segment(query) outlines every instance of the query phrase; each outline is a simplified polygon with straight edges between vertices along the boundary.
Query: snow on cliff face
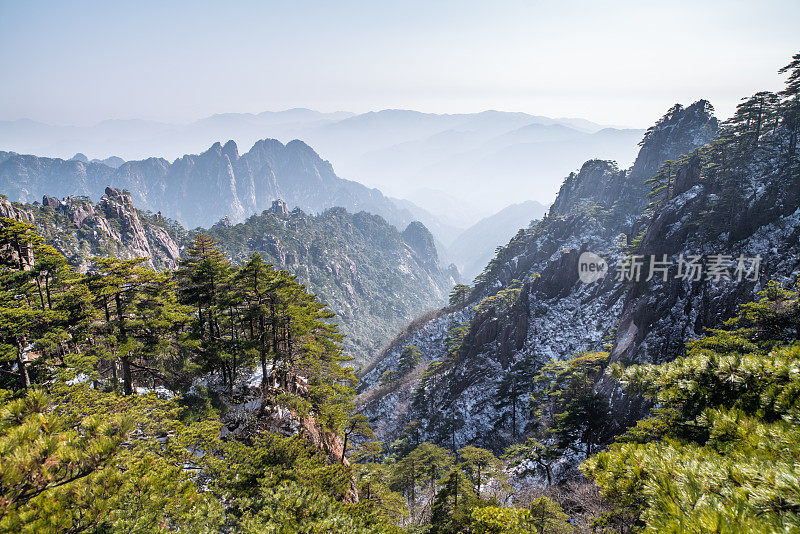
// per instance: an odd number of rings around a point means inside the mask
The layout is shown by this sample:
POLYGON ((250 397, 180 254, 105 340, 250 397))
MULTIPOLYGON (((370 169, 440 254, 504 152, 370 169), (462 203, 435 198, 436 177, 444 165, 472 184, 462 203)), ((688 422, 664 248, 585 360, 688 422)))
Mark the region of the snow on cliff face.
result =
MULTIPOLYGON (((592 160, 566 179, 548 217, 531 228, 520 231, 487 267, 474 286, 469 304, 456 311, 445 311, 437 320, 411 325, 407 339, 435 341, 423 350, 426 359, 446 362, 431 377, 413 373, 389 388, 379 385, 377 378, 397 360, 404 342, 378 356, 376 365, 365 375, 360 398, 362 412, 369 416, 381 440, 397 439, 406 424, 417 422, 422 438, 460 447, 470 443, 498 450, 526 429, 528 409, 518 409, 515 428, 510 427, 509 407, 498 407, 497 392, 503 378, 522 367, 537 369, 551 359, 566 359, 582 351, 598 351, 615 339, 636 339, 636 330, 617 328, 629 297, 630 285, 614 280, 614 271, 624 255, 626 246, 636 235, 635 222, 647 203, 645 179, 666 159, 675 159, 710 140, 718 127, 707 103, 699 102, 687 108, 675 108, 647 134, 635 166, 629 171, 621 171, 611 162, 592 160), (600 254, 609 262, 610 274, 594 284, 583 284, 578 277, 578 259, 584 250, 600 254), (467 330, 456 353, 448 353, 441 327, 462 324, 467 330), (512 303, 504 307, 487 305, 487 298, 499 295, 515 284, 522 284, 512 303)), ((682 200, 675 199, 675 205, 687 205, 700 191, 695 189, 682 200)), ((648 341, 634 343, 639 351, 647 351, 648 341)))

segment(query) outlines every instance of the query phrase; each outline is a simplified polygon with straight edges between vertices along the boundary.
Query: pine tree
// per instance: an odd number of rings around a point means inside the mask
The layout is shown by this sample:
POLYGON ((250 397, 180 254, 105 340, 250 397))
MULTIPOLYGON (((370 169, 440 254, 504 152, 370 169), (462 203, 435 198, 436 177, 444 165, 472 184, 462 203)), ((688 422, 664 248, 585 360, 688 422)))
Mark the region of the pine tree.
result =
POLYGON ((462 284, 456 284, 451 291, 449 295, 449 305, 452 306, 461 305, 466 303, 472 288, 470 286, 462 284))
POLYGON ((528 437, 525 442, 515 444, 507 448, 503 456, 512 466, 517 467, 525 464, 524 474, 544 475, 548 487, 553 484, 553 465, 563 454, 563 450, 550 439, 548 428, 543 431, 536 433, 536 437, 528 437))
POLYGON ((157 283, 155 272, 143 267, 144 258, 122 261, 111 258, 95 258, 98 270, 89 277, 88 284, 96 300, 96 306, 102 314, 96 323, 96 331, 103 341, 101 354, 112 363, 112 375, 115 388, 119 379, 117 372, 118 365, 122 371, 123 392, 127 395, 132 395, 134 391, 132 363, 146 347, 137 334, 144 322, 138 306, 148 287, 155 287, 157 283))
POLYGON ((522 361, 512 366, 499 382, 494 396, 495 406, 501 416, 501 422, 507 420, 505 409, 510 408, 510 422, 512 437, 515 439, 519 430, 518 415, 526 414, 529 409, 526 405, 532 391, 533 379, 536 373, 537 366, 532 357, 527 356, 522 361))
POLYGON ((562 450, 575 449, 578 443, 583 444, 586 457, 592 455, 593 447, 598 443, 600 432, 606 423, 608 415, 607 401, 593 390, 595 383, 603 374, 608 358, 608 352, 580 354, 571 360, 551 362, 544 366, 536 379, 535 393, 532 402, 539 407, 536 416, 540 423, 556 441, 558 448, 562 450))
POLYGON ((274 271, 271 265, 264 263, 259 254, 253 254, 247 263, 237 270, 234 277, 235 282, 233 294, 236 301, 228 306, 234 309, 237 305, 242 308, 241 315, 243 335, 247 342, 258 354, 262 372, 262 387, 266 384, 269 376, 268 363, 271 359, 271 369, 275 371, 284 360, 281 344, 284 330, 284 318, 286 303, 279 298, 281 290, 289 284, 290 280, 279 272, 274 271))
POLYGON ((230 285, 231 271, 230 262, 213 239, 203 234, 197 234, 191 244, 187 246, 181 258, 179 267, 175 274, 178 284, 180 302, 197 310, 194 335, 198 341, 198 350, 203 368, 208 371, 217 370, 221 372, 224 384, 232 388, 234 378, 230 376, 230 366, 225 360, 225 336, 226 330, 222 322, 223 298, 230 285))
POLYGON ((437 492, 436 497, 432 506, 430 534, 457 534, 470 528, 471 512, 480 501, 472 491, 471 485, 466 475, 459 467, 454 467, 443 480, 441 489, 437 492))
POLYGON ((645 181, 645 184, 650 185, 651 189, 647 196, 651 201, 648 210, 654 210, 661 206, 671 199, 674 194, 674 186, 677 174, 679 170, 685 162, 680 162, 672 160, 667 160, 659 168, 654 177, 645 181))
POLYGON ((342 431, 343 437, 343 445, 342 462, 344 462, 347 453, 348 441, 352 436, 357 436, 366 439, 374 439, 374 434, 370 428, 368 418, 362 414, 354 414, 349 417, 342 431))
POLYGON ((472 446, 467 446, 458 451, 459 460, 460 458, 459 466, 469 478, 473 485, 473 491, 475 495, 480 496, 482 487, 487 481, 492 479, 503 478, 504 473, 503 468, 503 464, 491 451, 472 446))
POLYGON ((37 367, 44 372, 51 372, 50 357, 65 357, 68 342, 76 343, 83 338, 92 311, 84 288, 79 283, 80 277, 76 276, 57 252, 42 242, 32 225, 10 219, 0 219, 0 326, 0 364, 5 366, 4 377, 14 376, 10 366, 16 365, 19 387, 26 389, 33 384, 32 367, 37 367))
POLYGON ((793 161, 796 153, 798 141, 798 135, 800 132, 800 53, 793 55, 791 62, 778 71, 780 74, 789 73, 784 90, 779 93, 781 113, 783 117, 782 123, 789 133, 787 150, 787 154, 790 162, 793 161))
POLYGON ((796 529, 800 523, 800 515, 791 503, 797 499, 798 465, 794 459, 800 450, 800 436, 793 421, 800 415, 797 393, 800 383, 796 371, 800 356, 800 310, 797 291, 770 284, 760 295, 759 301, 742 306, 740 313, 721 328, 690 344, 686 356, 661 365, 615 366, 613 372, 630 391, 644 394, 660 407, 651 418, 642 421, 607 450, 587 459, 581 470, 601 486, 604 496, 613 503, 617 524, 630 526, 634 522, 644 532, 688 531, 767 532, 796 529))

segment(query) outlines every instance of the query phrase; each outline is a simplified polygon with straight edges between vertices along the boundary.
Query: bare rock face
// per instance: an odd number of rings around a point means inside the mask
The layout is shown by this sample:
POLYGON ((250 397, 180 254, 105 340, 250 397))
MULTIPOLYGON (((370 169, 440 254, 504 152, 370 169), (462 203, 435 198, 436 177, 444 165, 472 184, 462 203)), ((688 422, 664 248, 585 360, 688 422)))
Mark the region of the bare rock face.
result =
POLYGON ((110 187, 107 187, 103 196, 98 204, 98 211, 103 214, 106 221, 115 219, 118 223, 119 230, 113 229, 106 225, 104 229, 125 246, 133 256, 151 258, 150 246, 142 223, 134 207, 130 194, 124 193, 110 187))
MULTIPOLYGON (((84 272, 91 266, 90 258, 94 256, 113 256, 122 259, 147 258, 146 266, 158 269, 176 269, 181 248, 165 228, 153 222, 143 220, 133 204, 130 194, 108 187, 99 202, 95 205, 85 197, 69 196, 60 199, 45 195, 41 204, 35 204, 25 207, 0 197, 0 215, 34 224, 46 241, 64 255, 72 265, 84 272)), ((152 220, 164 222, 163 218, 156 216, 152 220)))
POLYGON ((10 218, 30 223, 34 223, 34 215, 30 211, 12 203, 6 198, 0 195, 0 217, 10 218))
POLYGON ((270 209, 272 212, 285 217, 289 215, 289 211, 286 203, 282 199, 278 199, 273 201, 270 209))
POLYGON ((427 228, 420 221, 412 221, 401 234, 404 240, 420 257, 431 258, 437 258, 437 253, 435 243, 433 236, 427 228))
MULTIPOLYGON (((0 218, 7 218, 21 221, 33 224, 34 218, 32 212, 10 202, 5 196, 0 196, 0 218)), ((32 249, 25 249, 21 251, 10 249, 4 249, 0 246, 0 252, 4 255, 10 252, 12 262, 20 262, 27 268, 33 265, 34 258, 32 249)))
POLYGON ((641 149, 631 169, 631 176, 637 180, 645 180, 653 177, 660 166, 665 160, 672 159, 679 155, 688 154, 695 148, 701 146, 711 140, 717 132, 719 125, 718 119, 713 116, 713 106, 706 100, 700 100, 685 108, 679 104, 672 107, 655 125, 648 129, 641 143, 641 149))
POLYGON ((567 215, 571 210, 580 209, 584 204, 593 203, 605 207, 610 207, 626 193, 630 196, 631 191, 627 191, 627 171, 621 171, 614 162, 602 160, 590 160, 585 162, 578 173, 571 173, 564 181, 558 195, 549 212, 550 216, 567 215))

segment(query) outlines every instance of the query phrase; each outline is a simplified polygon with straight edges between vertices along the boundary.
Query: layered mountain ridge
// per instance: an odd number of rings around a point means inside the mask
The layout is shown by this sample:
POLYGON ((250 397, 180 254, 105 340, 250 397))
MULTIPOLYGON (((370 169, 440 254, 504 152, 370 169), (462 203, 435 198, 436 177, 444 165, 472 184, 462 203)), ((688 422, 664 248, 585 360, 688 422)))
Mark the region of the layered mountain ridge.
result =
POLYGON ((319 213, 330 207, 341 206, 353 212, 366 211, 380 215, 398 227, 404 227, 415 218, 378 191, 336 176, 331 165, 302 141, 291 141, 285 145, 273 139, 264 139, 256 142, 248 152, 241 155, 235 142, 217 143, 201 154, 182 156, 171 163, 162 158, 150 158, 138 161, 127 161, 116 167, 97 162, 40 157, 0 151, 0 188, 12 201, 31 202, 47 194, 59 197, 83 195, 93 198, 101 196, 107 185, 130 192, 133 200, 140 208, 160 212, 179 221, 187 227, 208 226, 225 217, 239 223, 248 216, 269 208, 272 201, 279 198, 305 211, 319 213))
MULTIPOLYGON (((457 114, 440 114, 388 109, 356 115, 345 113, 321 113, 310 110, 290 110, 257 114, 220 114, 188 124, 179 125, 140 121, 107 121, 87 127, 52 126, 31 121, 0 121, 0 149, 65 158, 79 152, 101 159, 113 155, 129 160, 138 160, 154 155, 172 160, 186 154, 195 154, 219 140, 232 139, 241 147, 248 147, 265 138, 273 138, 285 143, 298 138, 311 146, 333 163, 339 176, 378 188, 387 196, 410 199, 445 222, 462 229, 507 206, 509 197, 503 191, 517 190, 519 200, 532 199, 548 204, 557 193, 557 177, 563 176, 579 162, 593 157, 616 160, 626 167, 635 157, 635 142, 642 137, 643 130, 611 128, 580 119, 552 118, 516 112, 488 111, 457 114), (416 192, 433 186, 446 190, 461 202, 475 209, 464 212, 430 201, 416 192)), ((428 220, 422 220, 445 244, 450 239, 435 229, 428 220)), ((290 198, 279 195, 292 205, 290 198)))

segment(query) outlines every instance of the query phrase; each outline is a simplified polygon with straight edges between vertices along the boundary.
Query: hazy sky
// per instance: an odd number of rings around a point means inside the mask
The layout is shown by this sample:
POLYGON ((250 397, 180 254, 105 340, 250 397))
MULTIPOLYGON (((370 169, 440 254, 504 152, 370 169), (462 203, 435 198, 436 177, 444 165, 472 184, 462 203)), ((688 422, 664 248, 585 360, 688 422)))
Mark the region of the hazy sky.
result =
POLYGON ((442 2, 407 0, 390 4, 382 1, 178 2, 29 2, 0 0, 0 119, 30 118, 53 123, 87 124, 110 118, 140 118, 182 122, 221 112, 255 112, 299 107, 360 112, 385 108, 405 108, 436 112, 467 112, 496 109, 554 116, 582 117, 604 123, 647 127, 675 102, 688 103, 702 97, 710 99, 721 116, 727 116, 741 97, 762 89, 779 89, 782 79, 775 71, 800 49, 800 2, 796 0, 743 1, 527 2, 442 2))

